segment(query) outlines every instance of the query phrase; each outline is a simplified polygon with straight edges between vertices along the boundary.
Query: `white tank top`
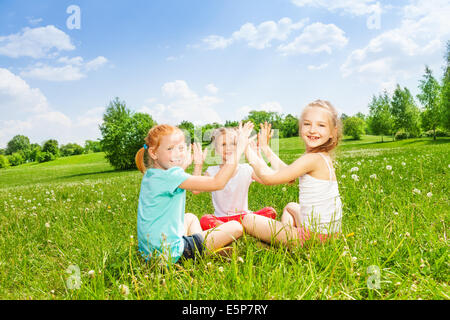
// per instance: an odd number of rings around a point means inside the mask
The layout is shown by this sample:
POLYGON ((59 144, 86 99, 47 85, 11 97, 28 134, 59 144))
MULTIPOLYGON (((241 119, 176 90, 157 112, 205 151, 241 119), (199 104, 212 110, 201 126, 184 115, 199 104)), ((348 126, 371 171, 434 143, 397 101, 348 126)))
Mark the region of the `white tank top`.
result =
POLYGON ((299 178, 299 198, 300 212, 303 226, 316 233, 325 234, 341 232, 342 205, 339 193, 337 181, 332 181, 332 170, 326 158, 323 154, 319 153, 326 163, 330 173, 329 180, 318 179, 306 174, 299 178))
MULTIPOLYGON (((219 217, 239 214, 244 211, 248 213, 248 193, 249 187, 253 180, 252 178, 253 168, 247 164, 239 164, 237 172, 228 182, 225 187, 221 190, 211 192, 213 205, 215 210, 214 215, 219 217)), ((212 177, 216 175, 220 169, 220 166, 210 166, 206 171, 207 174, 212 177)))

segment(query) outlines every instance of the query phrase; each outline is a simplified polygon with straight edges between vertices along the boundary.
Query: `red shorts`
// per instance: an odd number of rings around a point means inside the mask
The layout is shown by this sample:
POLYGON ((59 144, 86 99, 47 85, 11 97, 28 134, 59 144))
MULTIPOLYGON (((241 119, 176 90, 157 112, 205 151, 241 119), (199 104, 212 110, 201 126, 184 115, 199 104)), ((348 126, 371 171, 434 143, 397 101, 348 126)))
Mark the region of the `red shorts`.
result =
MULTIPOLYGON (((209 214, 202 216, 200 220, 200 224, 203 230, 208 230, 208 229, 216 227, 221 224, 226 222, 233 221, 237 221, 242 223, 242 219, 247 213, 238 214, 229 216, 219 217, 209 214)), ((275 219, 277 214, 274 208, 270 207, 266 207, 258 211, 252 213, 254 214, 261 215, 270 218, 275 219)))

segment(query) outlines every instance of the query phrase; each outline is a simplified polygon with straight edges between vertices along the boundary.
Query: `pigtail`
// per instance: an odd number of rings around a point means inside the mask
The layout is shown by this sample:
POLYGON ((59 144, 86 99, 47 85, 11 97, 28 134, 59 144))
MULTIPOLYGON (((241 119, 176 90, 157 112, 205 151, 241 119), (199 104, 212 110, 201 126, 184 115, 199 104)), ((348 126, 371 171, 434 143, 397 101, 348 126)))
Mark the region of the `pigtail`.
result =
POLYGON ((145 164, 144 158, 145 152, 146 151, 145 148, 140 148, 135 157, 135 162, 138 169, 144 174, 147 168, 145 164))

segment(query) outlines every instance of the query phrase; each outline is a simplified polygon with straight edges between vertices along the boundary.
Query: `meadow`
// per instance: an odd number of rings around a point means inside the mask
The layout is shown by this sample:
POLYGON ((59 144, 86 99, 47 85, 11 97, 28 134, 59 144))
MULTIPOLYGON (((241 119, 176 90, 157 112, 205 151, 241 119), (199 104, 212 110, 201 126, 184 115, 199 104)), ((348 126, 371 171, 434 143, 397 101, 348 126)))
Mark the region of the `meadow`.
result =
MULTIPOLYGON (((145 263, 137 252, 136 219, 141 173, 136 170, 114 171, 101 153, 74 156, 40 164, 33 163, 0 170, 0 299, 382 299, 449 299, 449 210, 450 138, 439 138, 435 141, 425 138, 380 143, 380 137, 365 136, 359 141, 344 139, 336 154, 336 171, 343 205, 343 233, 325 245, 310 240, 304 247, 292 248, 268 246, 246 234, 235 243, 232 257, 209 256, 182 264, 167 266, 156 261, 145 263)), ((277 210, 279 218, 286 203, 298 200, 298 182, 289 185, 265 186, 253 182, 249 192, 249 206, 252 211, 271 205, 277 210)), ((187 192, 186 211, 200 216, 213 211, 210 193, 195 195, 187 192)), ((294 161, 304 150, 297 137, 279 140, 280 157, 287 163, 294 161)))

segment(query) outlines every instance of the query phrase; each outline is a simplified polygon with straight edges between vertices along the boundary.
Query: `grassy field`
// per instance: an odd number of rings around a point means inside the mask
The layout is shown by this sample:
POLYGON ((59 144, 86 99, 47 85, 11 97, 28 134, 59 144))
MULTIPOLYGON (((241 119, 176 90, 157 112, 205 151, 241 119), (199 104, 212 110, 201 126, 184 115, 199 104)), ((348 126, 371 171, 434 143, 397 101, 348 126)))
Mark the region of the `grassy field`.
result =
MULTIPOLYGON (((138 255, 136 236, 136 216, 141 175, 137 170, 114 171, 101 153, 69 157, 42 164, 30 164, 0 170, 0 299, 449 299, 449 257, 448 242, 449 210, 450 139, 414 139, 380 143, 380 137, 367 136, 359 141, 344 139, 336 154, 336 168, 341 196, 344 204, 343 233, 339 238, 325 245, 313 242, 295 249, 267 246, 246 234, 234 244, 235 249, 232 258, 206 257, 196 261, 167 267, 154 262, 146 264, 138 255)), ((271 205, 280 215, 285 203, 298 200, 298 185, 264 186, 253 183, 249 193, 249 206, 252 211, 271 205)), ((210 195, 205 193, 196 196, 188 192, 186 210, 200 216, 213 211, 210 195)), ((289 164, 304 151, 298 137, 279 141, 280 157, 289 164)))

